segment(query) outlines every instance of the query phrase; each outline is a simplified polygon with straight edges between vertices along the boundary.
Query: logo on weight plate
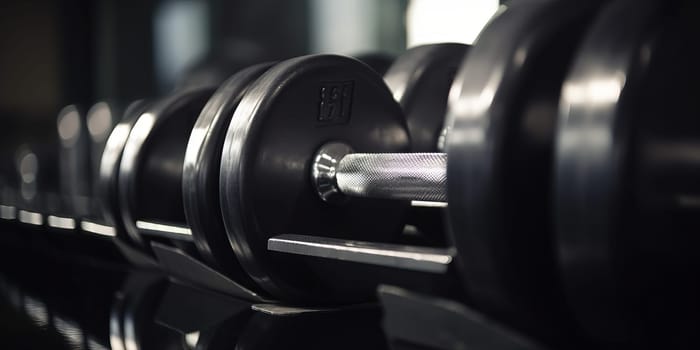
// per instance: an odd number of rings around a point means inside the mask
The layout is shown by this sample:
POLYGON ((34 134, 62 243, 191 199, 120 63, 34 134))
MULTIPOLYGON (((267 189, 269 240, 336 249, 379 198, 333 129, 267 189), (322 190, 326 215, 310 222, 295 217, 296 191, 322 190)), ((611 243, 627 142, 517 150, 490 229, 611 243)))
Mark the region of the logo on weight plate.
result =
POLYGON ((320 96, 319 111, 317 121, 320 125, 342 124, 348 122, 350 118, 351 106, 352 102, 353 86, 353 81, 345 81, 343 82, 325 82, 321 84, 320 91, 320 96))

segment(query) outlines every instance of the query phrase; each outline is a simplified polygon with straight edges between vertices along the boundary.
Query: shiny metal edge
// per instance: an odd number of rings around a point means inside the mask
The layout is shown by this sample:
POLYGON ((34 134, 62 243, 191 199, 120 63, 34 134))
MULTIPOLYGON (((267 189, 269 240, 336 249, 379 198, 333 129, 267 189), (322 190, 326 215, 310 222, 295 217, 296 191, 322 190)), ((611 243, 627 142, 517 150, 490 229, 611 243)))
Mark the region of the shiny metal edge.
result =
POLYGON ((190 228, 180 225, 169 223, 156 222, 140 220, 137 220, 135 224, 139 231, 144 234, 172 239, 184 240, 189 241, 193 241, 193 237, 190 228))
POLYGON ((422 247, 382 243, 355 241, 315 236, 290 234, 284 234, 272 237, 268 241, 268 250, 285 253, 310 256, 384 266, 408 270, 435 273, 445 273, 454 258, 454 252, 450 249, 422 247))
POLYGON ((72 218, 52 215, 47 216, 47 223, 49 227, 68 230, 72 230, 76 229, 76 220, 72 218))
POLYGON ((43 215, 40 213, 31 211, 23 210, 19 210, 18 213, 18 217, 19 221, 23 223, 32 225, 39 226, 43 225, 43 215))
POLYGON ((429 207, 442 208, 446 208, 449 204, 446 202, 428 201, 424 201, 414 200, 412 201, 411 202, 411 206, 416 207, 429 207))
POLYGON ((15 220, 17 216, 17 212, 16 207, 9 205, 0 205, 0 219, 5 220, 15 220))
POLYGON ((99 235, 111 237, 116 237, 116 229, 111 226, 100 224, 87 220, 81 220, 80 227, 83 231, 99 235))

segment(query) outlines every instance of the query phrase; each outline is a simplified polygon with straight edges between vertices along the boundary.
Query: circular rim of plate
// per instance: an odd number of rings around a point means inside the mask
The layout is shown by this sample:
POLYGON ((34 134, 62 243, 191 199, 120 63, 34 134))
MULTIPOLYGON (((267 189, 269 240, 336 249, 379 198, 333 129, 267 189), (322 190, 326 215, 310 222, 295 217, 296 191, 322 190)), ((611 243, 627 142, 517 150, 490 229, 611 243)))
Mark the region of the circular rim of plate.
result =
MULTIPOLYGON (((430 142, 425 142, 425 136, 419 137, 412 135, 412 152, 431 152, 438 151, 441 137, 440 136, 445 130, 445 125, 449 124, 446 119, 447 113, 439 115, 432 113, 428 115, 415 113, 412 108, 416 106, 416 94, 421 92, 427 81, 431 81, 431 74, 444 73, 443 69, 456 66, 456 70, 451 74, 452 81, 448 82, 448 90, 455 77, 460 65, 468 55, 471 45, 459 43, 440 43, 436 44, 428 44, 412 47, 398 57, 385 73, 384 78, 394 97, 404 110, 407 124, 411 133, 426 130, 432 130, 432 124, 425 121, 435 121, 440 126, 430 148, 430 142), (412 128, 415 122, 423 127, 416 129, 412 128)), ((447 98, 444 101, 446 107, 447 98)), ((442 109, 446 113, 446 108, 442 109)))
POLYGON ((415 92, 412 87, 416 86, 417 82, 424 78, 425 69, 436 62, 440 62, 446 58, 450 58, 454 54, 466 55, 471 45, 459 43, 439 43, 437 44, 428 44, 412 47, 400 55, 396 59, 384 75, 384 79, 392 92, 395 99, 403 106, 412 96, 415 92))
MULTIPOLYGON (((395 105, 396 110, 389 114, 397 116, 401 114, 399 105, 395 103, 390 92, 379 75, 370 67, 360 61, 350 57, 334 55, 309 55, 286 60, 272 67, 253 83, 235 111, 227 132, 225 144, 222 154, 220 183, 221 197, 221 206, 228 238, 238 256, 241 264, 255 282, 274 297, 285 300, 308 301, 310 296, 309 291, 302 287, 296 286, 281 278, 270 258, 262 258, 274 253, 259 253, 249 239, 257 239, 254 232, 249 232, 250 220, 243 216, 248 210, 244 198, 246 189, 241 186, 246 180, 244 165, 249 163, 250 149, 255 147, 255 135, 262 133, 261 126, 266 121, 263 116, 272 104, 268 101, 275 101, 286 87, 297 82, 309 70, 326 70, 336 65, 348 63, 363 69, 367 77, 376 75, 376 82, 368 79, 367 84, 381 84, 381 89, 385 89, 387 100, 395 105)), ((405 125, 401 125, 401 132, 408 144, 408 137, 405 125)), ((321 295, 316 293, 315 297, 333 299, 332 295, 321 295)), ((309 165, 313 157, 313 152, 308 154, 309 165)), ((306 180, 310 182, 310 176, 304 176, 306 180)), ((320 299, 315 302, 325 302, 320 299)))
POLYGON ((447 148, 448 158, 447 177, 449 189, 448 196, 449 239, 458 251, 457 266, 466 289, 479 306, 496 313, 521 327, 546 333, 556 324, 566 328, 558 319, 569 316, 562 309, 563 300, 558 300, 560 285, 555 280, 549 286, 541 286, 533 281, 547 277, 557 277, 558 271, 554 262, 555 250, 547 246, 537 246, 537 250, 551 252, 552 264, 542 271, 530 263, 526 268, 514 269, 517 262, 511 255, 518 247, 508 244, 517 233, 505 228, 506 214, 512 211, 502 184, 518 175, 509 171, 505 157, 517 147, 506 145, 508 130, 513 126, 513 102, 526 94, 522 86, 533 74, 531 56, 541 57, 545 44, 551 41, 551 33, 560 30, 582 16, 593 16, 595 3, 572 3, 553 1, 525 1, 510 4, 494 16, 477 39, 456 76, 448 100, 448 121, 447 148), (534 303, 533 298, 546 296, 554 300, 546 303, 534 303), (533 273, 531 283, 521 273, 533 273), (562 16, 551 17, 552 12, 562 16), (523 272, 514 276, 513 271, 523 272))
POLYGON ((227 129, 234 111, 250 84, 254 81, 273 64, 263 63, 246 68, 233 75, 219 87, 206 104, 196 121, 189 139, 183 165, 182 186, 185 215, 198 251, 209 263, 221 268, 236 281, 250 287, 255 286, 254 282, 243 270, 227 238, 219 202, 219 182, 221 154, 227 129), (209 191, 211 186, 215 187, 216 198, 212 198, 209 191), (212 183, 211 171, 216 173, 216 183, 212 183))
POLYGON ((614 232, 620 229, 618 217, 624 197, 623 184, 626 172, 627 146, 630 141, 628 117, 621 106, 624 102, 628 76, 637 66, 634 56, 639 50, 656 13, 661 5, 656 6, 654 1, 620 1, 611 4, 603 10, 592 25, 585 40, 579 49, 579 55, 569 72, 562 91, 554 153, 555 161, 554 203, 553 208, 558 260, 568 300, 586 331, 599 338, 609 339, 630 336, 627 322, 621 314, 617 289, 614 232))
POLYGON ((115 226, 117 235, 121 238, 131 240, 129 236, 124 237, 124 230, 120 229, 123 225, 121 219, 121 210, 119 205, 118 182, 119 167, 121 162, 121 157, 129 135, 138 117, 147 107, 149 102, 145 100, 137 100, 129 105, 124 112, 123 117, 115 126, 107 138, 101 159, 98 177, 98 194, 102 207, 104 216, 108 224, 115 226))
MULTIPOLYGON (((134 124, 124 146, 119 167, 118 184, 118 189, 120 212, 125 231, 133 242, 145 249, 150 251, 147 241, 141 234, 136 225, 137 218, 131 209, 136 201, 136 179, 140 170, 139 167, 143 157, 141 150, 149 141, 152 134, 161 124, 167 122, 172 108, 186 104, 192 99, 204 94, 212 94, 211 88, 202 88, 179 91, 155 101, 142 110, 134 124)), ((182 190, 178 187, 177 192, 182 190)))

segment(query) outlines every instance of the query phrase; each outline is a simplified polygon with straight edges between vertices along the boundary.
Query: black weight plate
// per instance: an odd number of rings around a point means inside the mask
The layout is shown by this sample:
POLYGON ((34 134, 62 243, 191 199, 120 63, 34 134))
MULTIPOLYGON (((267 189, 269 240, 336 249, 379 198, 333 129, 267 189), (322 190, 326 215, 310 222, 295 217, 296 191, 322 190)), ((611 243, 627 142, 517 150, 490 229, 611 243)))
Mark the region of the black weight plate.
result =
POLYGON ((196 247, 202 256, 210 264, 218 268, 236 281, 251 287, 255 284, 241 268, 227 238, 219 205, 219 178, 222 148, 229 123, 235 109, 249 85, 272 65, 268 63, 253 66, 236 73, 219 87, 202 110, 192 130, 185 155, 183 170, 182 186, 185 214, 193 236, 196 247))
POLYGON ((362 240, 386 241, 400 232, 406 202, 352 198, 341 206, 322 202, 311 185, 310 168, 313 157, 320 146, 330 141, 346 142, 357 152, 406 152, 409 146, 409 139, 400 108, 379 75, 366 65, 350 58, 330 55, 317 55, 291 59, 274 66, 253 83, 235 111, 226 136, 221 165, 221 202, 225 226, 230 240, 245 270, 273 296, 283 300, 323 302, 342 299, 367 298, 373 295, 353 295, 354 285, 343 279, 343 270, 331 276, 317 276, 314 265, 300 257, 267 251, 267 240, 275 234, 292 233, 362 240), (346 295, 329 295, 329 289, 346 291, 346 295), (332 288, 331 281, 346 283, 339 288, 332 288))
POLYGON ((513 1, 505 11, 498 14, 481 33, 455 79, 448 105, 448 117, 453 123, 447 136, 449 203, 448 209, 451 237, 458 252, 457 260, 468 292, 474 299, 478 307, 496 317, 546 341, 568 341, 569 316, 556 268, 553 235, 550 225, 551 156, 560 88, 577 44, 597 8, 597 2, 541 1, 513 1))
POLYGON ((383 77, 396 99, 403 109, 410 134, 412 152, 437 152, 438 140, 443 127, 449 90, 459 66, 469 49, 468 45, 453 43, 446 43, 418 46, 410 49, 400 55, 383 77))
POLYGON ((101 157, 97 183, 96 195, 100 204, 103 216, 108 224, 114 227, 118 237, 130 242, 130 240, 124 229, 121 217, 121 210, 119 205, 118 190, 118 181, 119 167, 124 147, 135 122, 146 107, 148 103, 143 100, 138 100, 130 104, 125 111, 121 120, 112 130, 107 140, 101 157))
POLYGON ((696 196, 700 191, 697 180, 700 173, 700 165, 697 160, 700 123, 698 117, 698 55, 691 42, 698 32, 697 12, 679 8, 678 2, 626 1, 611 3, 598 17, 587 36, 565 83, 561 101, 556 152, 554 211, 560 262, 568 297, 585 329, 597 339, 611 343, 632 342, 638 347, 652 347, 649 338, 655 338, 667 348, 694 348, 685 341, 696 338, 699 309, 697 298, 699 290, 698 257, 700 220, 697 205, 686 203, 681 199, 696 196))
POLYGON ((136 224, 136 220, 145 220, 176 224, 182 226, 186 225, 182 195, 182 171, 187 142, 193 126, 199 114, 214 90, 206 88, 178 92, 153 102, 143 111, 134 125, 123 150, 118 179, 119 202, 123 224, 129 237, 144 248, 149 249, 136 224))

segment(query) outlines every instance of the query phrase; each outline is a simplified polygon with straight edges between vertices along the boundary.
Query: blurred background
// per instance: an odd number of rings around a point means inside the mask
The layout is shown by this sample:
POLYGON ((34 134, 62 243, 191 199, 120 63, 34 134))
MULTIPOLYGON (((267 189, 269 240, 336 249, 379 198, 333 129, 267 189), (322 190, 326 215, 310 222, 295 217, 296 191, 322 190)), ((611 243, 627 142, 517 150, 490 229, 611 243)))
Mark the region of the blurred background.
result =
MULTIPOLYGON (((35 136, 38 132, 55 133, 56 118, 62 107, 74 104, 87 107, 103 99, 127 103, 136 99, 161 95, 180 85, 197 84, 214 80, 222 81, 238 69, 261 61, 276 60, 311 53, 329 52, 354 55, 379 54, 395 55, 412 46, 434 42, 472 42, 482 27, 498 8, 498 0, 276 0, 31 0, 27 1, 3 1, 0 7, 0 116, 4 130, 31 130, 35 136)), ((1 137, 0 147, 5 146, 9 138, 1 137)))

